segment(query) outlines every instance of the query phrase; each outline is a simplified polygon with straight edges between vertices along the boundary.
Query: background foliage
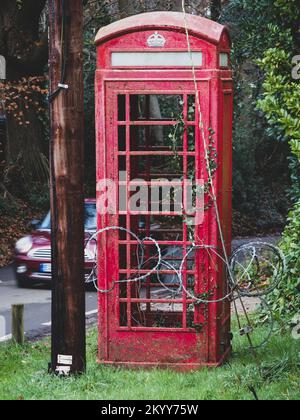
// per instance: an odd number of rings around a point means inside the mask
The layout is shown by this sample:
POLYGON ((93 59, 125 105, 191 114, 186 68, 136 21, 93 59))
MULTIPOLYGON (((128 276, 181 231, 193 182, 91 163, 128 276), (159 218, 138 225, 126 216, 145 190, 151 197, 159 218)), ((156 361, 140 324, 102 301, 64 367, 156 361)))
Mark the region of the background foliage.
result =
POLYGON ((252 235, 256 231, 260 232, 280 229, 283 227, 290 204, 287 192, 291 189, 291 178, 287 161, 290 155, 289 146, 278 136, 274 135, 274 129, 270 124, 264 113, 258 109, 257 104, 263 93, 264 89, 263 85, 265 76, 264 70, 258 66, 257 60, 263 57, 264 52, 276 44, 275 33, 270 33, 268 25, 274 18, 273 1, 269 0, 250 1, 246 0, 231 0, 223 10, 221 21, 230 26, 233 43, 233 52, 232 57, 235 81, 235 112, 234 135, 234 203, 236 231, 252 235))
POLYGON ((265 113, 269 125, 274 128, 274 133, 288 141, 292 154, 290 161, 293 178, 292 199, 296 203, 288 218, 288 225, 284 233, 281 246, 287 257, 288 267, 280 288, 270 299, 277 317, 281 320, 285 318, 291 319, 299 311, 300 303, 300 180, 299 172, 300 162, 300 122, 299 115, 300 93, 300 82, 292 80, 290 66, 293 56, 300 53, 300 11, 298 2, 292 0, 288 2, 281 0, 277 0, 274 5, 278 18, 278 22, 268 26, 272 34, 277 34, 278 39, 276 45, 266 51, 262 59, 258 62, 260 67, 264 70, 266 77, 263 85, 264 91, 263 97, 258 104, 259 108, 265 113), (283 32, 281 25, 283 21, 286 26, 283 32))
MULTIPOLYGON (((268 142, 268 138, 279 145, 282 150, 288 151, 287 155, 291 172, 291 186, 289 194, 296 207, 289 214, 287 229, 286 227, 281 245, 287 259, 287 271, 284 277, 279 290, 271 296, 270 301, 278 320, 292 317, 298 309, 300 304, 299 284, 300 274, 300 193, 299 184, 300 138, 300 121, 299 117, 300 83, 292 79, 292 57, 300 52, 300 33, 299 28, 300 14, 299 3, 295 0, 261 0, 257 1, 241 0, 232 0, 226 9, 223 18, 231 22, 234 35, 234 53, 236 70, 242 68, 245 63, 250 62, 256 66, 255 100, 251 108, 255 115, 259 115, 262 126, 259 131, 264 137, 264 145, 268 142)), ((282 168, 275 166, 275 171, 281 169, 278 174, 278 182, 285 183, 286 173, 282 168)), ((237 155, 241 156, 241 149, 237 155)), ((246 90, 242 89, 243 95, 246 90)), ((251 128, 246 131, 251 132, 251 128)), ((251 72, 253 76, 253 67, 251 72)))
MULTIPOLYGON (((257 2, 229 0, 186 0, 187 12, 220 18, 221 6, 224 11, 222 19, 231 26, 233 36, 234 64, 236 91, 234 138, 234 232, 240 235, 251 235, 281 230, 284 225, 289 203, 286 192, 290 187, 290 176, 286 161, 290 151, 284 142, 275 142, 268 123, 256 108, 256 102, 262 91, 263 73, 254 62, 261 52, 273 44, 268 30, 258 35, 258 27, 266 21, 266 14, 262 13, 264 1, 257 2)), ((48 174, 48 157, 49 125, 47 109, 47 72, 44 37, 46 31, 48 11, 45 0, 39 0, 32 15, 28 12, 33 5, 31 0, 25 0, 20 3, 5 1, 1 8, 3 21, 9 19, 12 26, 20 27, 23 21, 24 28, 19 29, 24 33, 26 47, 21 55, 21 62, 16 58, 20 55, 19 35, 15 32, 10 33, 8 42, 4 42, 5 34, 1 35, 0 53, 9 57, 9 66, 8 70, 9 82, 2 86, 2 98, 5 102, 7 116, 8 134, 5 164, 0 169, 0 182, 3 196, 7 197, 6 192, 23 200, 25 190, 29 192, 39 186, 41 196, 48 186, 44 184, 48 174), (22 185, 19 189, 15 187, 13 180, 22 173, 22 185), (30 60, 33 55, 36 59, 30 60)), ((96 57, 94 43, 95 34, 100 27, 128 15, 155 10, 182 10, 182 0, 171 1, 151 0, 146 1, 134 0, 103 1, 85 0, 84 68, 85 90, 85 117, 86 195, 93 196, 95 191, 95 140, 94 105, 94 74, 96 66, 96 57)), ((265 6, 269 7, 270 0, 265 6)))

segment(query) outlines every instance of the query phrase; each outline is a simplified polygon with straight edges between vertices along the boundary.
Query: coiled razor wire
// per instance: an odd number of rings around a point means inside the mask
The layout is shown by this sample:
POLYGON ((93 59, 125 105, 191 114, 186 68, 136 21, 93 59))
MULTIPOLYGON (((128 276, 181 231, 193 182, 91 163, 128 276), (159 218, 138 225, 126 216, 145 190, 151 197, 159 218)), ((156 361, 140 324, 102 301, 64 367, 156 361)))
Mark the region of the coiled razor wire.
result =
MULTIPOLYGON (((144 242, 148 241, 152 242, 157 249, 158 255, 158 260, 157 265, 146 274, 141 276, 123 280, 114 280, 110 289, 106 290, 100 290, 97 285, 97 278, 95 278, 95 274, 98 270, 93 269, 90 275, 86 281, 88 283, 93 282, 95 287, 98 292, 103 293, 109 293, 113 291, 116 285, 116 284, 140 282, 145 280, 157 272, 161 263, 162 259, 161 250, 156 240, 150 237, 146 237, 141 241, 136 234, 125 228, 121 227, 114 226, 110 227, 104 228, 98 231, 93 235, 89 239, 85 247, 89 247, 91 242, 95 241, 98 237, 98 235, 111 231, 119 231, 124 232, 128 234, 134 238, 138 243, 138 248, 142 250, 141 261, 138 265, 138 270, 141 270, 142 266, 142 261, 144 257, 144 242)), ((140 257, 137 251, 138 262, 140 261, 140 257)))
POLYGON ((93 268, 85 283, 93 283, 96 290, 103 294, 112 292, 117 284, 128 283, 142 283, 155 274, 161 287, 174 296, 179 295, 183 292, 196 304, 203 304, 207 305, 227 301, 232 302, 236 311, 240 334, 248 337, 251 349, 260 348, 268 342, 274 330, 274 321, 271 309, 264 298, 271 293, 278 287, 283 274, 286 269, 286 260, 284 255, 278 247, 269 243, 256 241, 240 246, 233 253, 228 263, 216 246, 201 244, 202 245, 192 244, 179 262, 179 268, 164 259, 163 251, 157 241, 152 236, 141 239, 133 232, 123 227, 114 226, 99 230, 88 239, 86 246, 88 252, 94 241, 95 253, 95 260, 93 268), (137 260, 136 276, 123 280, 117 279, 112 282, 112 287, 104 291, 97 286, 98 278, 97 253, 99 235, 112 231, 124 232, 136 240, 137 244, 136 256, 137 260), (218 299, 211 299, 197 296, 186 287, 183 280, 185 268, 188 260, 196 251, 206 251, 216 256, 227 268, 227 279, 228 293, 218 299), (246 297, 259 299, 261 306, 268 315, 270 330, 266 338, 257 346, 253 345, 250 335, 254 330, 243 301, 246 297), (174 273, 173 277, 176 281, 172 290, 161 278, 160 271, 165 268, 174 273), (151 242, 156 249, 156 253, 145 261, 145 242, 151 242), (248 325, 243 329, 237 307, 237 300, 239 300, 246 317, 248 325), (143 270, 152 260, 156 265, 145 274, 139 276, 139 271, 143 270))
POLYGON ((231 286, 237 288, 242 296, 256 298, 265 296, 273 292, 278 286, 282 277, 282 273, 286 271, 286 260, 284 255, 279 248, 269 243, 263 242, 252 242, 242 246, 235 250, 231 258, 230 265, 230 269, 232 273, 237 273, 233 276, 236 281, 237 282, 231 286), (256 279, 260 284, 266 274, 270 273, 269 269, 273 270, 272 275, 273 280, 271 285, 267 286, 262 290, 257 289, 259 285, 255 284, 256 279), (247 267, 243 266, 240 261, 241 256, 245 260, 248 256, 247 267), (276 261, 266 258, 266 253, 272 253, 276 261), (237 278, 237 274, 241 270, 241 275, 237 278))

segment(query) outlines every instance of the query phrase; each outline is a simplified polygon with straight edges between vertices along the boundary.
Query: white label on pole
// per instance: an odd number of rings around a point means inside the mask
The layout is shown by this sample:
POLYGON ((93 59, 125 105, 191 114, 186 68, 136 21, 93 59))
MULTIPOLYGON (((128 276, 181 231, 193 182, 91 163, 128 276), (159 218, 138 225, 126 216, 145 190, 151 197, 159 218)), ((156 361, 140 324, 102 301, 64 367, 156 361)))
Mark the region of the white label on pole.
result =
POLYGON ((66 365, 71 366, 73 362, 73 358, 72 356, 62 355, 58 355, 58 364, 66 365))
POLYGON ((70 374, 71 369, 70 366, 57 366, 56 369, 56 373, 60 376, 69 376, 70 374))

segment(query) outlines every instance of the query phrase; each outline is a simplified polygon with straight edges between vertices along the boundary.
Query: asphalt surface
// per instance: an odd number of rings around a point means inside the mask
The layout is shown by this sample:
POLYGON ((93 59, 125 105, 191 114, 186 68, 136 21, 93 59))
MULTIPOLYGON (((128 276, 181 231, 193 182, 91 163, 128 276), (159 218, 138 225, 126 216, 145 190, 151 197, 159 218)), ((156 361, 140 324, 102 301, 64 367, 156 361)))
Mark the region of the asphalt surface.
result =
MULTIPOLYGON (((0 270, 0 342, 5 341, 10 338, 11 330, 11 304, 25 304, 24 318, 26 337, 31 339, 45 335, 50 333, 51 329, 51 291, 49 286, 45 285, 38 285, 31 289, 18 289, 16 285, 13 268, 10 266, 0 270)), ((89 322, 91 318, 95 319, 97 315, 97 293, 91 292, 86 292, 86 301, 87 321, 89 322)))
MULTIPOLYGON (((10 339, 11 329, 11 305, 20 303, 25 305, 25 324, 26 338, 31 339, 37 338, 51 333, 51 293, 50 288, 44 285, 38 285, 31 289, 17 289, 13 268, 10 266, 0 269, 0 342, 10 339)), ((86 311, 87 323, 91 323, 97 319, 97 292, 86 292, 86 311)), ((233 241, 233 249, 250 242, 257 240, 267 242, 276 243, 279 238, 277 235, 264 238, 246 238, 238 239, 233 241)), ((249 306, 253 303, 249 301, 249 306)))

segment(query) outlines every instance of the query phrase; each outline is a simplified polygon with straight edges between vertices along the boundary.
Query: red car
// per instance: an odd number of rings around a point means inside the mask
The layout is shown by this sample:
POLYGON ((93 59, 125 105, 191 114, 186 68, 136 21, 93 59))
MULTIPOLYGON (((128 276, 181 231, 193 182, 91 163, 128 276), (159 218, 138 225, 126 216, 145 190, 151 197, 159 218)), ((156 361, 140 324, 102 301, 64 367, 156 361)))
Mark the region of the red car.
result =
MULTIPOLYGON (((17 242, 15 247, 14 262, 18 287, 22 288, 31 286, 37 283, 46 282, 51 282, 52 273, 51 260, 51 236, 50 211, 42 223, 36 221, 32 223, 36 230, 31 234, 21 239, 17 242)), ((96 232, 97 226, 96 200, 88 198, 85 202, 85 235, 87 239, 96 232)), ((95 263, 96 246, 95 242, 85 249, 85 263, 86 279, 90 274, 95 263)))

